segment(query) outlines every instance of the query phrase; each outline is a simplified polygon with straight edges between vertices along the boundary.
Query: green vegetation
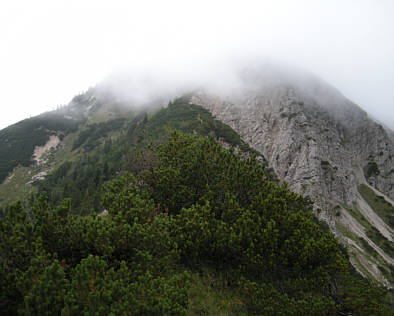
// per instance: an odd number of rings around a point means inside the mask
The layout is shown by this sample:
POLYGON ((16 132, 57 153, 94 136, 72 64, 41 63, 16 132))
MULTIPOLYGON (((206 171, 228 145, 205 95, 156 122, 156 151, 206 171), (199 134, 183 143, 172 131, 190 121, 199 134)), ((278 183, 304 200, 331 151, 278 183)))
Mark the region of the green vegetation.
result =
POLYGON ((362 246, 369 254, 375 258, 379 255, 378 254, 375 249, 371 246, 369 244, 364 238, 360 237, 359 236, 359 241, 360 241, 362 246))
POLYGON ((150 135, 157 136, 160 132, 162 134, 163 126, 168 125, 177 130, 187 133, 196 133, 202 135, 212 135, 218 139, 220 138, 234 147, 239 147, 244 152, 252 152, 255 154, 259 154, 249 147, 246 143, 242 141, 239 135, 231 128, 227 125, 213 118, 210 112, 200 106, 190 104, 187 98, 179 98, 169 104, 167 108, 160 111, 148 122, 148 127, 150 135))
POLYGON ((332 174, 333 171, 332 168, 331 164, 328 161, 322 160, 321 162, 321 166, 322 170, 326 173, 324 174, 328 173, 332 174))
POLYGON ((357 205, 353 205, 353 207, 349 207, 343 204, 340 205, 347 210, 357 221, 367 229, 371 227, 373 227, 372 226, 365 217, 364 217, 356 206, 357 205))
POLYGON ((28 184, 31 181, 32 177, 31 169, 27 167, 20 167, 15 168, 11 176, 5 181, 1 184, 0 197, 0 205, 4 206, 6 205, 10 205, 18 200, 25 202, 30 198, 32 194, 35 195, 37 190, 35 186, 28 184))
POLYGON ((364 184, 362 184, 357 187, 359 192, 363 198, 370 206, 390 227, 394 229, 394 207, 387 201, 386 201, 384 197, 376 195, 374 191, 364 184))
POLYGON ((371 178, 369 177, 375 176, 380 174, 380 172, 376 163, 377 162, 369 162, 365 168, 364 167, 364 172, 366 179, 371 178))
POLYGON ((235 288, 229 285, 225 278, 221 277, 216 271, 209 271, 209 269, 201 269, 203 270, 191 273, 191 283, 188 295, 189 297, 187 315, 193 316, 202 315, 248 315, 246 307, 242 300, 241 301, 239 291, 235 288))
MULTIPOLYGON (((387 263, 385 259, 380 256, 373 247, 371 247, 365 239, 357 236, 349 231, 341 222, 337 222, 336 226, 338 230, 342 235, 347 237, 351 239, 364 249, 368 255, 365 254, 369 261, 373 262, 377 265, 379 269, 389 282, 393 283, 394 279, 394 275, 391 275, 390 271, 391 265, 387 263)), ((355 205, 351 208, 345 205, 342 205, 353 217, 355 219, 365 228, 365 232, 368 237, 388 255, 392 257, 394 256, 394 251, 392 243, 383 236, 361 213, 355 205)), ((360 264, 358 259, 355 254, 351 254, 352 259, 356 262, 359 269, 366 275, 370 275, 370 273, 360 264)))
MULTIPOLYGON (((72 153, 79 159, 66 160, 47 176, 45 180, 37 184, 38 193, 47 192, 52 205, 56 205, 65 198, 71 198, 73 212, 80 214, 89 214, 92 209, 99 211, 104 210, 101 203, 102 185, 116 175, 126 170, 133 173, 138 173, 142 170, 150 168, 154 162, 151 156, 151 151, 147 149, 165 141, 168 129, 178 129, 187 133, 195 133, 206 136, 211 135, 241 149, 250 155, 257 155, 257 153, 241 140, 238 134, 228 126, 214 119, 208 111, 199 106, 191 104, 185 97, 174 101, 167 107, 150 116, 146 113, 141 113, 127 122, 120 118, 89 125, 79 132, 72 145, 72 153), (116 138, 112 135, 116 131, 116 138), (80 153, 78 149, 83 149, 80 153)), ((271 179, 275 179, 273 171, 269 169, 268 173, 271 179)))
POLYGON ((393 243, 388 240, 374 227, 370 227, 366 232, 367 236, 377 245, 387 253, 390 257, 394 258, 394 248, 393 243))
MULTIPOLYGON (((338 242, 331 233, 323 231, 315 222, 307 200, 289 190, 286 186, 273 183, 263 164, 253 157, 245 157, 240 153, 224 149, 214 138, 172 132, 168 139, 157 146, 138 151, 144 157, 150 157, 149 168, 141 168, 134 175, 124 174, 106 183, 101 194, 102 204, 108 212, 107 216, 89 215, 74 215, 71 200, 65 200, 52 208, 44 195, 36 200, 33 207, 25 208, 19 203, 11 207, 6 218, 0 221, 0 314, 59 315, 186 315, 206 314, 291 315, 391 315, 391 306, 385 302, 386 290, 354 276, 349 270, 349 263, 338 242)), ((59 175, 69 173, 74 167, 65 165, 58 169, 59 175)))
POLYGON ((287 118, 288 120, 289 121, 298 115, 298 113, 281 113, 280 116, 282 118, 287 118))
POLYGON ((324 175, 326 178, 330 178, 332 182, 333 181, 335 180, 335 175, 336 167, 333 168, 329 162, 324 160, 322 160, 321 163, 321 167, 324 173, 324 175))
POLYGON ((64 135, 72 131, 75 131, 79 122, 74 120, 64 118, 63 116, 54 114, 47 114, 24 120, 8 127, 0 131, 0 183, 4 180, 13 169, 19 165, 28 166, 33 163, 32 158, 35 147, 44 145, 48 140, 50 135, 57 134, 64 135))
POLYGON ((17 204, 10 209, 6 221, 0 221, 0 231, 1 237, 0 248, 2 252, 0 276, 0 310, 3 315, 19 314, 24 315, 68 315, 95 314, 99 315, 120 314, 133 315, 184 314, 187 304, 188 274, 184 272, 175 272, 173 263, 177 260, 176 246, 169 236, 169 222, 162 216, 155 216, 154 220, 148 224, 142 213, 152 212, 152 205, 149 201, 141 200, 126 214, 105 218, 98 216, 79 217, 71 215, 69 202, 65 201, 55 209, 50 209, 44 198, 40 198, 28 213, 17 204), (131 215, 132 222, 125 221, 131 215))
MULTIPOLYGON (((354 263, 354 266, 361 271, 361 273, 370 279, 373 279, 373 275, 366 269, 360 261, 360 260, 357 254, 355 253, 354 253, 350 255, 350 256, 354 263)), ((367 254, 368 260, 373 261, 374 259, 371 255, 367 254)), ((364 253, 361 254, 364 256, 364 253)))
MULTIPOLYGON (((387 267, 379 266, 378 267, 379 269, 383 274, 390 282, 394 282, 394 266, 392 265, 388 265, 387 267)), ((390 297, 394 302, 394 294, 390 297)))
POLYGON ((99 145, 99 140, 107 136, 111 131, 115 131, 120 130, 122 126, 125 122, 125 118, 119 118, 111 120, 105 122, 97 123, 90 125, 85 129, 78 134, 78 136, 73 145, 72 150, 79 148, 80 146, 84 144, 84 149, 89 150, 87 151, 91 150, 99 145))

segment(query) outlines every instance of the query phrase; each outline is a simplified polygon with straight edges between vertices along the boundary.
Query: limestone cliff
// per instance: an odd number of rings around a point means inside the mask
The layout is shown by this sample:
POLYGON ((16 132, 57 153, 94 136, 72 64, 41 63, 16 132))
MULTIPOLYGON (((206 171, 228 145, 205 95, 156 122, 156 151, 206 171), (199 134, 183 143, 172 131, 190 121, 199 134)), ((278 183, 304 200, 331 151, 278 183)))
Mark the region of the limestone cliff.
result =
POLYGON ((389 283, 376 267, 383 264, 394 265, 394 260, 366 233, 372 226, 393 246, 393 227, 362 198, 358 186, 363 183, 376 190, 376 194, 392 205, 394 197, 394 141, 392 136, 379 124, 368 117, 367 113, 342 95, 339 91, 313 75, 297 70, 268 65, 243 70, 240 74, 241 90, 219 95, 203 92, 195 93, 191 99, 192 103, 198 104, 210 110, 216 117, 236 130, 244 140, 264 155, 281 180, 286 181, 293 190, 309 197, 314 201, 317 215, 328 223, 331 229, 341 237, 354 251, 354 260, 359 263, 356 267, 365 274, 370 274, 384 283, 389 283), (371 259, 359 242, 363 238, 379 255, 379 260, 371 259), (360 223, 360 218, 366 219, 366 224, 360 223), (358 220, 354 212, 361 216, 358 220))

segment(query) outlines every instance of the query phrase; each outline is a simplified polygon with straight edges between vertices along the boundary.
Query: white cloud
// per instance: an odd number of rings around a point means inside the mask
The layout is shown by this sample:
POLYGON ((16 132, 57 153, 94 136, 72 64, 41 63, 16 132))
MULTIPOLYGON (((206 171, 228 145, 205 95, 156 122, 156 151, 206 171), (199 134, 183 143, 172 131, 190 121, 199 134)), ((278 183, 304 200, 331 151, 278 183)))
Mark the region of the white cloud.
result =
POLYGON ((66 103, 76 94, 100 81, 113 71, 128 69, 148 69, 163 74, 171 74, 172 80, 190 80, 189 76, 208 76, 206 69, 214 72, 212 83, 229 76, 225 68, 226 61, 247 59, 254 55, 267 55, 308 69, 321 76, 369 112, 394 128, 394 33, 394 2, 389 0, 333 1, 116 1, 9 1, 0 3, 0 92, 1 103, 0 127, 53 108, 57 105, 66 103))

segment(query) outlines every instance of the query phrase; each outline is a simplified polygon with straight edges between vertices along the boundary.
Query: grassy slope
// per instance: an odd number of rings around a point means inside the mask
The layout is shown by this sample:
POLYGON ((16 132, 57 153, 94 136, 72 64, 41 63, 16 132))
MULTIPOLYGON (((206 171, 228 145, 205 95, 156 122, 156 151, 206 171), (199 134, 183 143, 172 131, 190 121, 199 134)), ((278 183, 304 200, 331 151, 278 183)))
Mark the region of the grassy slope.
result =
POLYGON ((75 131, 79 123, 77 120, 68 119, 55 113, 51 115, 47 114, 24 120, 8 127, 0 131, 0 182, 4 181, 13 169, 19 165, 27 167, 32 164, 32 157, 35 147, 44 145, 48 140, 50 135, 56 134, 61 135, 65 135, 73 131, 75 131))
MULTIPOLYGON (((79 175, 80 181, 85 175, 92 177, 92 172, 96 174, 101 172, 105 165, 109 166, 110 172, 115 173, 125 169, 132 159, 130 149, 137 147, 140 142, 159 141, 166 135, 169 128, 181 130, 186 133, 197 133, 201 135, 214 135, 217 139, 221 139, 225 142, 246 152, 259 155, 244 142, 237 133, 228 126, 213 118, 208 111, 199 106, 190 104, 187 98, 180 98, 171 103, 167 107, 149 114, 142 112, 138 113, 129 109, 121 107, 115 104, 101 104, 91 117, 75 131, 70 131, 64 138, 61 145, 54 155, 50 166, 41 166, 19 167, 15 170, 14 177, 8 182, 0 185, 0 207, 4 207, 17 200, 27 200, 39 191, 55 190, 57 202, 63 198, 84 199, 83 194, 91 197, 93 191, 97 191, 94 195, 99 195, 102 182, 108 180, 108 176, 100 176, 100 180, 95 184, 79 181, 81 187, 79 191, 87 191, 80 195, 75 192, 62 193, 61 187, 68 183, 75 181, 75 174, 79 175), (28 184, 32 176, 43 170, 49 170, 49 176, 39 186, 28 184), (64 168, 68 163, 66 176, 58 173, 59 168, 64 168), (95 170, 87 172, 86 167, 90 163, 95 170), (88 191, 87 186, 91 186, 88 191)), ((83 203, 85 209, 99 206, 97 199, 93 206, 90 202, 83 203)), ((80 207, 82 203, 78 203, 74 206, 80 207)), ((30 160, 32 153, 28 152, 30 160)))
POLYGON ((37 186, 32 181, 33 176, 43 171, 50 171, 55 169, 66 161, 74 161, 78 159, 77 155, 71 152, 71 148, 77 133, 70 133, 63 139, 62 144, 57 151, 44 153, 44 156, 48 157, 47 163, 38 166, 33 164, 27 167, 19 166, 15 168, 8 178, 0 185, 0 206, 4 207, 11 204, 19 199, 26 204, 31 196, 37 193, 37 186))
MULTIPOLYGON (((364 184, 358 186, 359 192, 363 198, 376 213, 392 228, 394 228, 394 207, 381 196, 376 195, 374 191, 364 184)), ((388 240, 374 227, 364 218, 364 221, 359 221, 365 228, 366 233, 369 238, 377 245, 388 255, 392 258, 394 258, 394 247, 393 243, 388 240)), ((377 265, 379 269, 386 278, 394 285, 394 266, 388 264, 378 256, 373 256, 378 259, 377 265)), ((368 252, 372 255, 374 255, 373 251, 368 252)))
MULTIPOLYGON (((231 128, 214 119, 209 112, 198 106, 188 104, 186 100, 181 99, 175 102, 168 107, 149 117, 142 115, 139 120, 130 121, 129 128, 134 126, 140 123, 140 127, 134 130, 135 133, 139 133, 143 130, 153 137, 157 137, 163 134, 164 130, 168 126, 190 133, 198 133, 203 135, 212 134, 218 138, 223 138, 225 141, 246 151, 252 151, 231 128)), ((246 311, 238 297, 236 289, 226 286, 218 275, 207 271, 200 272, 202 273, 192 272, 192 284, 189 294, 189 304, 188 315, 247 315, 246 311)), ((102 140, 108 136, 114 136, 115 141, 123 138, 122 133, 118 131, 108 134, 104 137, 96 137, 97 146, 84 146, 87 142, 82 142, 80 146, 73 151, 72 149, 81 132, 70 133, 64 140, 64 146, 55 154, 53 170, 58 169, 63 163, 68 162, 75 164, 85 155, 96 154, 102 149, 102 140)), ((5 191, 3 185, 0 189, 0 198, 6 196, 9 202, 14 191, 23 195, 25 188, 20 191, 28 177, 28 172, 31 172, 31 168, 18 168, 13 179, 17 187, 8 186, 5 191)), ((352 215, 364 225, 368 229, 368 223, 357 210, 352 210, 352 215)), ((35 187, 31 186, 31 192, 35 193, 35 187)), ((16 195, 12 198, 20 198, 21 195, 16 195)), ((389 273, 389 268, 384 267, 385 271, 389 273)), ((99 122, 106 121, 100 118, 99 122)))
POLYGON ((209 272, 207 269, 206 271, 198 273, 194 271, 190 271, 192 280, 189 292, 189 305, 187 314, 191 316, 204 315, 247 315, 246 309, 239 297, 237 290, 226 285, 224 281, 218 276, 216 272, 209 272))
MULTIPOLYGON (((366 240, 349 231, 341 222, 337 222, 337 229, 342 235, 352 240, 365 251, 361 253, 358 251, 348 253, 363 273, 371 277, 370 273, 363 267, 359 260, 358 256, 362 256, 372 263, 375 264, 388 281, 394 284, 393 266, 389 265, 368 243, 366 240)), ((394 256, 393 247, 393 243, 389 241, 361 214, 356 205, 349 207, 345 205, 342 205, 358 223, 360 223, 368 237, 388 255, 393 258, 394 256)), ((375 195, 375 193, 365 185, 360 185, 359 190, 363 197, 375 211, 378 215, 382 216, 384 214, 388 215, 389 213, 387 209, 389 208, 386 201, 382 202, 382 198, 375 195)))
POLYGON ((258 153, 250 148, 232 128, 225 124, 213 118, 210 112, 200 106, 190 104, 186 98, 180 98, 169 104, 167 108, 160 111, 152 116, 148 123, 147 128, 151 134, 155 136, 163 131, 163 127, 167 125, 168 126, 182 131, 186 133, 197 133, 201 135, 207 135, 211 134, 218 138, 222 138, 226 142, 235 147, 239 147, 243 152, 252 152, 256 154, 258 153))
POLYGON ((365 184, 358 185, 358 189, 363 198, 378 215, 385 221, 387 225, 394 229, 394 207, 382 197, 377 195, 365 184))
MULTIPOLYGON (((114 146, 121 144, 129 146, 137 143, 141 135, 150 139, 161 138, 169 127, 188 133, 196 133, 204 135, 213 135, 217 138, 221 138, 226 142, 247 152, 255 153, 247 144, 242 141, 238 134, 226 125, 214 119, 211 114, 200 106, 189 104, 186 99, 177 100, 168 107, 150 115, 141 113, 138 117, 129 116, 124 125, 118 124, 113 125, 119 130, 107 131, 108 125, 101 110, 98 116, 93 117, 75 132, 71 132, 63 139, 62 144, 50 160, 52 173, 56 172, 64 164, 70 162, 71 166, 69 176, 74 172, 79 172, 79 163, 88 157, 102 155, 104 141, 109 138, 113 139, 114 146)), ((189 302, 188 315, 247 315, 244 305, 243 306, 235 289, 225 285, 218 275, 209 270, 200 272, 191 271, 192 282, 189 294, 189 302)), ((25 184, 31 180, 31 176, 47 168, 49 166, 31 166, 29 167, 19 167, 15 169, 13 178, 0 186, 0 204, 7 205, 19 199, 26 200, 33 194, 37 193, 37 185, 25 184)), ((110 120, 119 117, 113 114, 107 116, 110 120)))

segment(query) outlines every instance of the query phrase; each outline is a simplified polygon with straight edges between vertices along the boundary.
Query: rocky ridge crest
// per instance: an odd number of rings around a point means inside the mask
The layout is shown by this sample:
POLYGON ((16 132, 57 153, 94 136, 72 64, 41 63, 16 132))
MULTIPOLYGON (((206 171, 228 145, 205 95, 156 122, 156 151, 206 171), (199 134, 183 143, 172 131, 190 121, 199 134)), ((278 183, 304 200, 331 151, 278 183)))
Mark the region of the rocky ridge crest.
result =
MULTIPOLYGON (((377 195, 383 196, 389 203, 393 203, 394 195, 394 138, 382 126, 368 117, 367 113, 346 98, 337 90, 315 76, 295 70, 288 71, 269 66, 262 69, 251 69, 241 72, 240 76, 243 87, 240 92, 220 96, 204 92, 195 93, 191 99, 191 103, 201 105, 213 113, 218 119, 231 126, 246 142, 265 156, 270 166, 274 169, 280 180, 287 182, 291 189, 311 198, 314 202, 316 214, 328 223, 332 231, 340 235, 337 226, 338 221, 347 227, 353 234, 366 240, 388 263, 393 265, 394 261, 367 236, 364 229, 357 229, 358 225, 352 225, 352 219, 345 206, 358 208, 363 215, 386 239, 392 243, 394 234, 393 229, 382 220, 363 200, 358 190, 358 186, 364 183, 376 191, 377 195)), ((366 269, 378 279, 379 273, 372 273, 372 267, 366 269)))

